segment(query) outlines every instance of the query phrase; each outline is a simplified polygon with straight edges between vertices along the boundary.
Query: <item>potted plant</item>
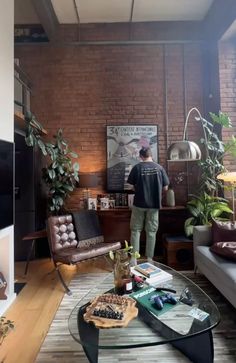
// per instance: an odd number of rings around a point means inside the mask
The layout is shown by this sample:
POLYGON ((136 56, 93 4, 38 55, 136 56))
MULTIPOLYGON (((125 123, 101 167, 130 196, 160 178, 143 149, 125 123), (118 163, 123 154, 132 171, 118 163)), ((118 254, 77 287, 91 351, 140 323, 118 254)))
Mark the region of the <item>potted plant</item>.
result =
POLYGON ((217 175, 225 171, 225 168, 223 162, 225 155, 231 155, 236 156, 236 138, 233 136, 228 142, 223 142, 219 137, 215 131, 216 126, 224 128, 231 128, 232 126, 229 116, 225 113, 219 112, 219 116, 213 113, 210 113, 211 119, 211 123, 205 119, 202 119, 202 123, 205 137, 199 141, 204 144, 206 151, 205 156, 206 157, 199 161, 200 171, 199 193, 196 195, 192 195, 193 198, 187 203, 187 208, 191 215, 192 216, 185 221, 185 234, 189 237, 191 237, 193 233, 193 227, 197 225, 203 225, 210 226, 213 218, 214 219, 228 220, 229 215, 233 213, 229 207, 226 199, 219 197, 222 189, 222 180, 217 179, 217 175))
POLYGON ((14 329, 14 322, 10 320, 8 320, 5 316, 1 316, 0 319, 0 345, 1 345, 6 337, 10 332, 10 331, 14 329))
POLYGON ((137 252, 133 252, 133 246, 129 246, 128 242, 125 239, 125 247, 122 249, 115 251, 116 252, 110 251, 109 254, 110 257, 114 263, 114 284, 116 293, 121 294, 126 292, 130 289, 132 289, 132 284, 131 273, 130 268, 131 260, 133 261, 140 257, 140 254, 137 252))
POLYGON ((227 200, 223 198, 209 195, 204 192, 198 196, 193 194, 193 198, 187 204, 187 208, 192 216, 186 220, 184 225, 185 233, 187 237, 191 237, 193 234, 193 230, 194 226, 199 225, 204 225, 211 226, 212 219, 228 220, 228 216, 234 212, 229 208, 227 200))
POLYGON ((203 138, 199 141, 205 146, 206 152, 205 158, 199 161, 200 168, 201 172, 200 185, 200 192, 205 192, 211 195, 217 195, 221 189, 222 185, 222 181, 217 179, 217 175, 225 171, 225 168, 223 162, 225 156, 230 155, 236 158, 236 138, 232 135, 230 141, 224 142, 220 139, 215 131, 216 126, 223 128, 231 128, 232 124, 230 119, 228 115, 222 112, 219 112, 219 116, 213 113, 210 113, 211 120, 210 122, 205 119, 202 119, 202 122, 204 130, 205 138, 203 138))
POLYGON ((56 214, 64 212, 64 205, 65 201, 68 196, 75 188, 76 184, 79 180, 78 175, 79 167, 79 163, 72 163, 71 158, 76 158, 77 154, 69 150, 68 145, 66 141, 63 137, 61 128, 59 129, 54 137, 55 140, 54 144, 51 144, 51 147, 48 151, 51 160, 48 166, 42 169, 42 176, 45 183, 48 188, 48 207, 51 213, 56 213, 56 214))
POLYGON ((38 146, 42 153, 46 158, 47 164, 42 171, 42 177, 47 187, 48 193, 48 208, 51 214, 59 214, 64 212, 65 201, 68 196, 74 189, 79 179, 78 175, 79 167, 78 162, 72 163, 71 158, 76 158, 78 155, 69 149, 67 141, 65 140, 61 129, 59 129, 54 137, 54 142, 44 142, 41 132, 43 128, 32 113, 28 111, 25 117, 27 124, 27 130, 25 139, 27 146, 34 147, 38 146))
POLYGON ((140 256, 139 252, 135 251, 134 253, 133 248, 133 246, 129 245, 127 241, 126 240, 124 241, 125 247, 123 249, 115 251, 116 252, 111 251, 110 250, 109 255, 111 259, 111 260, 116 261, 116 254, 122 251, 126 253, 130 260, 136 260, 141 257, 140 256))

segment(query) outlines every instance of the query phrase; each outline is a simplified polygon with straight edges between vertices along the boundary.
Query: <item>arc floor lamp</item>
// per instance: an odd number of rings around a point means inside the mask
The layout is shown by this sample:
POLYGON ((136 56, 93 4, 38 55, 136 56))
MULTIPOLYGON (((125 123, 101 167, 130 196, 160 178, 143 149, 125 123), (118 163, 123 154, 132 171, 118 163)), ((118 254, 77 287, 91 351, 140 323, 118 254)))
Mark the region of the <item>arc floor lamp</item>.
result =
MULTIPOLYGON (((194 119, 201 122, 204 136, 205 142, 207 142, 206 134, 203 125, 204 120, 199 110, 195 107, 194 107, 189 110, 189 111, 187 115, 184 127, 183 137, 182 141, 179 141, 174 143, 169 146, 167 153, 167 157, 168 161, 193 161, 200 160, 201 158, 201 151, 199 147, 195 142, 187 140, 186 137, 187 128, 190 116, 192 113, 196 113, 199 117, 194 119)), ((205 152, 208 152, 207 148, 205 152)))
MULTIPOLYGON (((202 125, 205 142, 206 145, 207 139, 204 127, 204 120, 199 110, 195 107, 190 109, 187 115, 184 127, 183 140, 174 143, 170 145, 168 149, 167 154, 168 161, 193 161, 201 159, 201 152, 199 146, 194 142, 186 140, 186 134, 188 123, 190 116, 193 112, 197 113, 198 117, 194 120, 200 121, 202 125)), ((218 175, 216 178, 230 184, 231 189, 232 193, 232 200, 233 218, 233 222, 235 222, 235 199, 236 177, 236 172, 225 172, 218 175)), ((206 147, 206 154, 208 157, 208 150, 206 147)))

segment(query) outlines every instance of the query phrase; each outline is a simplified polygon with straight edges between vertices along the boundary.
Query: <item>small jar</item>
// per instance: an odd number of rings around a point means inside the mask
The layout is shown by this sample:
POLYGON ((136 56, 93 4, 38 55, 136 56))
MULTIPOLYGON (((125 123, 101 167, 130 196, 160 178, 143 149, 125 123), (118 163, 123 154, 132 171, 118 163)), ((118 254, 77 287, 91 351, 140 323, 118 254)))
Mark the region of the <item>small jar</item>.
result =
POLYGON ((133 290, 133 281, 131 277, 127 278, 123 280, 124 284, 124 294, 128 294, 132 292, 133 290))

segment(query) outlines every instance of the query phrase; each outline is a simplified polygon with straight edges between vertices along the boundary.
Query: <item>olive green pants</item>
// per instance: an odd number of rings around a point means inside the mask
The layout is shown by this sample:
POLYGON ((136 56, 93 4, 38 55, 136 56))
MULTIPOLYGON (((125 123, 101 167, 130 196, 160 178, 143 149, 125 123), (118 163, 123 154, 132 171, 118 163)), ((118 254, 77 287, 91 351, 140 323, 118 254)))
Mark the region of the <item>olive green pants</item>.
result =
POLYGON ((145 228, 146 236, 146 249, 145 254, 147 258, 153 258, 154 254, 156 239, 156 234, 158 229, 159 223, 159 210, 157 209, 142 208, 134 206, 133 205, 130 223, 131 234, 130 243, 133 247, 133 252, 139 252, 140 248, 140 235, 144 227, 145 228))

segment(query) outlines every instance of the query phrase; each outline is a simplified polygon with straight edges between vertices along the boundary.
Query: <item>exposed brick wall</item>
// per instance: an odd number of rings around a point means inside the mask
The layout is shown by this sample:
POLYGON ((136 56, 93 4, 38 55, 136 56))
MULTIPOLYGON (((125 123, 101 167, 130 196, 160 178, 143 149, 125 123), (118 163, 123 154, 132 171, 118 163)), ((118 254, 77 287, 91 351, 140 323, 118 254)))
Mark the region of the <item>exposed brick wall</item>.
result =
MULTIPOLYGON (((188 109, 195 106, 202 109, 202 63, 201 48, 199 44, 183 44, 116 46, 51 46, 27 45, 16 47, 15 56, 19 58, 21 66, 30 77, 33 83, 32 102, 32 110, 49 133, 49 139, 59 127, 63 128, 65 138, 69 141, 71 148, 79 154, 79 164, 82 171, 96 172, 99 177, 100 185, 94 193, 106 191, 106 124, 159 124, 159 162, 167 169, 176 191, 176 200, 179 205, 185 203, 194 178, 187 177, 187 171, 185 162, 177 165, 167 163, 166 156, 167 147, 173 141, 182 139, 185 115, 188 109)), ((199 140, 202 131, 200 126, 197 122, 190 120, 188 131, 190 137, 194 140, 199 140)), ((77 207, 80 192, 76 191, 69 202, 71 207, 77 207)))
MULTIPOLYGON (((229 140, 234 134, 236 137, 236 89, 235 85, 236 75, 236 47, 234 43, 226 42, 224 43, 222 42, 219 47, 219 57, 220 79, 221 105, 221 110, 229 115, 232 121, 233 127, 229 129, 223 129, 222 135, 223 141, 229 140)), ((231 171, 236 171, 236 158, 231 156, 224 159, 224 163, 227 169, 231 171)))

